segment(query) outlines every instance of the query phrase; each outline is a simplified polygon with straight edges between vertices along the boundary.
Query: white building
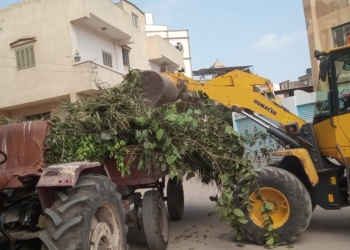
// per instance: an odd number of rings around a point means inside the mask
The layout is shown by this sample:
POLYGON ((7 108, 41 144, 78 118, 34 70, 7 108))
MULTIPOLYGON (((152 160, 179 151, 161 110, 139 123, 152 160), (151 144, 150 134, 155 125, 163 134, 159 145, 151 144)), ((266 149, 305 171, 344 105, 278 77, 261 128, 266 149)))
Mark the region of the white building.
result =
POLYGON ((53 112, 59 103, 65 99, 74 102, 81 96, 93 93, 97 90, 95 82, 105 82, 112 85, 120 83, 130 68, 145 70, 152 69, 161 69, 165 57, 167 63, 172 65, 171 70, 175 71, 184 67, 183 53, 159 36, 146 37, 146 23, 145 14, 130 2, 123 0, 115 4, 109 0, 26 0, 0 10, 0 87, 2 96, 0 100, 0 114, 15 119, 25 116, 49 114, 53 112))
MULTIPOLYGON (((168 30, 168 27, 165 25, 155 25, 153 22, 153 17, 152 13, 145 13, 146 21, 146 32, 147 36, 151 36, 158 35, 160 36, 183 52, 184 64, 184 74, 188 77, 192 78, 192 69, 191 58, 190 43, 189 30, 168 30)), ((172 66, 167 63, 169 62, 163 61, 163 67, 172 66)), ((161 70, 158 68, 153 68, 156 70, 161 70)))

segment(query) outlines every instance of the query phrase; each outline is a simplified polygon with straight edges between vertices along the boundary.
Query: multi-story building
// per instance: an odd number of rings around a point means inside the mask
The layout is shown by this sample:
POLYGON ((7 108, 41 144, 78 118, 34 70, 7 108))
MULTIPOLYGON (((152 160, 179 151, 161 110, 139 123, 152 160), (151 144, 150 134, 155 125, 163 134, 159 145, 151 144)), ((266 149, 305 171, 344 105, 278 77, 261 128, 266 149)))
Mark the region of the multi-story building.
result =
MULTIPOLYGON (((189 30, 169 30, 166 25, 155 25, 153 21, 153 17, 152 13, 145 13, 146 21, 146 33, 148 37, 151 36, 157 35, 163 38, 170 43, 175 46, 178 50, 182 51, 184 59, 184 66, 183 71, 186 76, 192 78, 192 69, 191 58, 190 43, 189 30)), ((163 70, 167 70, 168 67, 171 67, 168 62, 164 61, 162 66, 163 70)), ((152 67, 156 70, 160 70, 158 67, 152 67)))
POLYGON ((106 83, 113 85, 120 83, 130 68, 135 68, 143 70, 160 68, 164 61, 172 65, 171 70, 175 71, 184 68, 183 53, 165 40, 158 37, 146 38, 146 23, 145 14, 130 2, 123 0, 115 4, 109 0, 25 0, 19 3, 0 10, 0 87, 2 96, 0 100, 0 115, 4 115, 12 119, 16 119, 26 116, 52 114, 59 103, 64 99, 74 102, 82 96, 93 93, 98 90, 96 83, 106 83))
POLYGON ((312 64, 313 80, 314 86, 316 86, 318 79, 318 65, 317 61, 314 57, 314 50, 326 50, 337 47, 342 46, 346 44, 346 36, 350 35, 350 0, 303 0, 304 10, 308 35, 311 63, 312 64))
POLYGON ((289 80, 279 83, 279 90, 276 90, 275 93, 276 96, 281 99, 292 96, 294 96, 294 91, 299 90, 301 90, 308 93, 313 92, 312 71, 309 67, 307 70, 306 68, 306 74, 299 77, 298 76, 298 81, 291 81, 289 80))

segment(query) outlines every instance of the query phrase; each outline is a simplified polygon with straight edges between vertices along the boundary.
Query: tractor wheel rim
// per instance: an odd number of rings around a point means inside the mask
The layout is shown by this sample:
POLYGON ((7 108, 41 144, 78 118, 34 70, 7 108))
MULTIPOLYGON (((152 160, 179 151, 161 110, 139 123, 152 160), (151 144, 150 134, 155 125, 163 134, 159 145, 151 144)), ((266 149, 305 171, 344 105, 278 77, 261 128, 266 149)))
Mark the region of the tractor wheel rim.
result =
POLYGON ((90 249, 97 250, 107 250, 111 249, 111 242, 112 238, 111 231, 107 223, 103 222, 100 222, 96 227, 93 232, 92 238, 91 241, 91 245, 90 249))
MULTIPOLYGON (((287 198, 283 193, 276 189, 269 187, 260 188, 260 193, 263 199, 265 199, 272 206, 273 210, 269 214, 272 219, 273 223, 274 229, 276 229, 284 225, 287 221, 290 215, 290 205, 287 198)), ((259 227, 264 228, 264 218, 260 211, 261 205, 262 207, 262 202, 259 198, 256 192, 254 192, 249 196, 250 202, 251 207, 252 205, 252 210, 249 214, 252 221, 259 227)))
POLYGON ((114 205, 107 201, 103 201, 100 205, 96 211, 96 212, 91 225, 90 244, 90 250, 110 250, 119 249, 120 239, 120 230, 116 208, 115 209, 114 205))

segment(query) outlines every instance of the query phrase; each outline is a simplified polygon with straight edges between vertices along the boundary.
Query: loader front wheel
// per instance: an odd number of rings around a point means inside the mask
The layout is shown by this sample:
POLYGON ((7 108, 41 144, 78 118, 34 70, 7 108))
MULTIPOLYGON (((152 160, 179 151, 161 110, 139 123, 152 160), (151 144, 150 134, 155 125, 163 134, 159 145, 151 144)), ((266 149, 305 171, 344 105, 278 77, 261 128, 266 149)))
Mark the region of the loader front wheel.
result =
POLYGON ((125 217, 121 199, 121 195, 117 193, 115 184, 110 181, 110 179, 104 176, 92 175, 87 175, 79 178, 78 182, 74 188, 66 188, 55 193, 53 207, 45 209, 46 221, 45 229, 40 233, 39 238, 43 241, 42 249, 49 250, 66 250, 70 249, 93 250, 108 249, 119 250, 123 250, 127 249, 126 240, 126 234, 125 217))
MULTIPOLYGON (((285 245, 293 241, 306 230, 310 222, 312 213, 312 206, 310 196, 307 190, 300 180, 292 174, 282 169, 271 167, 264 167, 256 171, 258 174, 257 180, 260 190, 261 196, 272 206, 273 210, 270 215, 274 223, 274 228, 279 237, 279 245, 285 245)), ((266 230, 263 225, 263 217, 260 212, 262 202, 255 191, 258 185, 254 184, 249 197, 252 207, 251 213, 245 208, 242 209, 248 222, 240 227, 242 232, 248 239, 261 245, 265 244, 265 236, 266 230)), ((233 201, 235 207, 241 207, 241 199, 239 196, 247 182, 246 180, 242 179, 237 184, 233 193, 233 201)))

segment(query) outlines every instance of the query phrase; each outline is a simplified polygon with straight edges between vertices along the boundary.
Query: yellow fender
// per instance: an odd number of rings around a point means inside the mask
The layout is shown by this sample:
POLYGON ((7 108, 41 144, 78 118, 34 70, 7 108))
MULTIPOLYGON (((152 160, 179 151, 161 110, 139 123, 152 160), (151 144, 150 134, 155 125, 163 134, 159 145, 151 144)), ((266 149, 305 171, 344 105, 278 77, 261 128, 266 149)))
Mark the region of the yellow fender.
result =
POLYGON ((300 161, 305 171, 306 175, 307 175, 312 186, 313 187, 319 182, 319 178, 317 172, 310 156, 307 150, 302 148, 297 148, 299 149, 290 149, 281 151, 277 151, 273 153, 273 155, 278 156, 293 156, 297 157, 300 161))

